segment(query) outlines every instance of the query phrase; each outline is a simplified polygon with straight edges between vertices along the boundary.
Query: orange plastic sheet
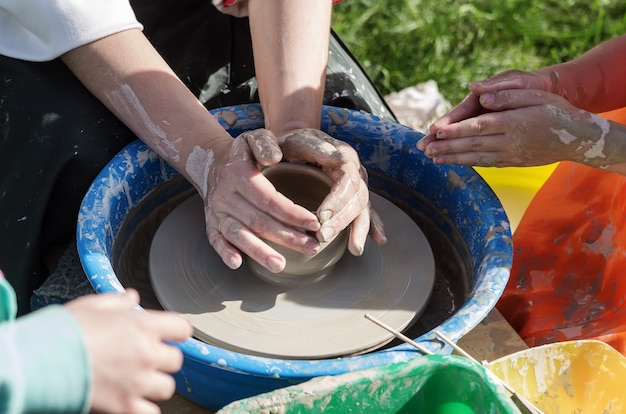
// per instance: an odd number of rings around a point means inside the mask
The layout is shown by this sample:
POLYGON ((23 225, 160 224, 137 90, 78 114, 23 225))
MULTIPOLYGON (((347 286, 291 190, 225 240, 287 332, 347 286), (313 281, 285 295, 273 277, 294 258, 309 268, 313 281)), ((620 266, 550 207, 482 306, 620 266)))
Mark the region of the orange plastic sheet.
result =
MULTIPOLYGON (((626 177, 616 174, 570 162, 561 162, 535 196, 523 216, 513 237, 514 254, 510 280, 497 306, 499 310, 530 346, 576 339, 596 339, 608 343, 626 356, 626 177)), ((610 119, 626 124, 626 108, 603 115, 610 119)))

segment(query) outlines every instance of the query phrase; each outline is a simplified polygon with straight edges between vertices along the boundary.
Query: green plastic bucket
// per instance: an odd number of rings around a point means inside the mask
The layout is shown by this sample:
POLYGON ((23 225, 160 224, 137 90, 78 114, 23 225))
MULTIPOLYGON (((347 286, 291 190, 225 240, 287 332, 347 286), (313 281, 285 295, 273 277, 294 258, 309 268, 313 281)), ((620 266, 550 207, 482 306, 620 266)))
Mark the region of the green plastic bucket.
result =
POLYGON ((303 383, 233 402, 221 409, 217 414, 264 413, 358 413, 363 414, 402 413, 458 414, 520 413, 505 389, 490 378, 484 368, 462 357, 451 355, 429 355, 405 361, 340 375, 318 377, 303 383))

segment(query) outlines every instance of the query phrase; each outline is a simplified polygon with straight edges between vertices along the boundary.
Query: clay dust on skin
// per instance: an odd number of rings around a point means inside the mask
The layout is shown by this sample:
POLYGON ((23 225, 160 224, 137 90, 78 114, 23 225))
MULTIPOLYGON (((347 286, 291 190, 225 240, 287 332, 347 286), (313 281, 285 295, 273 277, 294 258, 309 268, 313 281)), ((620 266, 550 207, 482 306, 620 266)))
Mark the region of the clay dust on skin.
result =
MULTIPOLYGON (((601 132, 600 137, 595 142, 592 140, 582 140, 576 149, 576 152, 580 152, 582 149, 587 148, 583 155, 585 157, 584 161, 586 162, 593 159, 602 159, 606 158, 606 154, 604 152, 606 140, 604 139, 610 130, 610 122, 606 119, 594 114, 591 117, 591 124, 594 124, 600 128, 601 132)), ((549 128, 551 132, 556 135, 563 144, 568 145, 574 143, 578 138, 564 129, 549 128)), ((599 168, 606 168, 608 165, 603 165, 599 168)))
MULTIPOLYGON (((150 140, 155 145, 158 152, 162 154, 167 158, 177 163, 180 158, 179 150, 177 144, 183 138, 179 138, 173 141, 169 140, 166 133, 159 125, 152 121, 135 93, 129 84, 122 83, 119 89, 106 94, 111 104, 121 112, 125 113, 139 120, 141 125, 145 128, 149 135, 148 137, 142 137, 150 140)), ((162 121, 167 125, 167 121, 162 121)))
POLYGON ((554 128, 549 128, 552 133, 557 136, 562 143, 566 145, 570 144, 576 140, 576 136, 572 135, 568 131, 564 129, 560 129, 558 130, 554 128))
POLYGON ((208 177, 210 169, 214 161, 214 152, 210 149, 206 150, 201 147, 196 145, 188 157, 185 167, 187 173, 193 182, 195 182, 197 186, 201 197, 205 200, 208 193, 208 177))
MULTIPOLYGON (((168 139, 167 133, 157 124, 151 120, 148 114, 130 85, 123 83, 119 89, 107 94, 108 99, 115 107, 139 120, 141 125, 147 130, 149 137, 143 137, 149 139, 155 146, 157 151, 173 162, 178 162, 180 158, 179 144, 183 139, 180 137, 174 140, 168 139)), ((214 161, 214 154, 212 150, 206 150, 199 146, 195 146, 186 161, 185 168, 191 180, 195 182, 198 187, 199 192, 203 199, 208 195, 208 177, 210 169, 214 161)), ((168 126, 171 124, 166 120, 162 120, 163 124, 168 126)))
POLYGON ((599 139, 594 143, 592 147, 585 152, 584 155, 587 159, 598 158, 606 158, 606 155, 604 154, 605 138, 610 130, 610 122, 606 119, 605 119, 595 114, 591 116, 591 122, 599 127, 601 131, 601 135, 599 139))

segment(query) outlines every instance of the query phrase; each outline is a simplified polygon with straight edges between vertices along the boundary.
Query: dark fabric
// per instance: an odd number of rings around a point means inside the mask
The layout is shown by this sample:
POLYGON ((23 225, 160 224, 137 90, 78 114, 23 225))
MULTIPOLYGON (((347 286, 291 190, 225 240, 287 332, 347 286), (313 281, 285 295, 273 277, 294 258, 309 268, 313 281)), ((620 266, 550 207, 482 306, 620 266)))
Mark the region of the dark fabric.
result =
POLYGON ((144 33, 176 73, 196 96, 201 96, 203 90, 210 86, 220 92, 202 100, 206 107, 210 109, 244 103, 257 102, 256 88, 251 89, 247 84, 254 76, 254 66, 248 18, 236 18, 220 13, 208 0, 133 0, 132 4, 138 20, 144 25, 144 33), (222 68, 225 72, 226 78, 216 77, 222 68))
MULTIPOLYGON (((26 62, 0 56, 0 267, 17 292, 19 315, 29 312, 30 295, 47 279, 54 267, 54 259, 48 267, 45 259, 49 256, 57 260, 63 252, 75 255, 74 240, 78 210, 83 197, 94 178, 110 159, 136 137, 86 90, 60 60, 43 63, 26 62)), ((248 21, 221 14, 206 0, 133 0, 132 4, 147 36, 183 81, 209 109, 245 103, 258 102, 248 21)), ((353 59, 334 38, 339 53, 331 54, 331 60, 338 60, 339 73, 328 74, 325 104, 371 111, 371 101, 384 112, 390 113, 369 81, 353 59), (369 98, 364 98, 359 91, 366 91, 369 98), (349 76, 341 71, 351 72, 349 76)), ((73 293, 63 290, 56 301, 54 292, 39 289, 46 302, 53 303, 70 299, 73 293)), ((64 280, 72 280, 67 269, 56 269, 64 280)), ((76 263, 67 258, 60 263, 76 263)), ((50 286, 60 286, 56 281, 51 281, 50 286)), ((73 280, 83 280, 82 273, 73 280)))
POLYGON ((45 63, 31 63, 0 57, 0 73, 3 79, 0 102, 0 266, 18 294, 19 315, 26 312, 32 290, 44 280, 48 273, 45 267, 43 253, 54 246, 70 242, 74 236, 77 212, 83 195, 95 176, 117 152, 135 137, 94 98, 89 94, 60 61, 45 63))

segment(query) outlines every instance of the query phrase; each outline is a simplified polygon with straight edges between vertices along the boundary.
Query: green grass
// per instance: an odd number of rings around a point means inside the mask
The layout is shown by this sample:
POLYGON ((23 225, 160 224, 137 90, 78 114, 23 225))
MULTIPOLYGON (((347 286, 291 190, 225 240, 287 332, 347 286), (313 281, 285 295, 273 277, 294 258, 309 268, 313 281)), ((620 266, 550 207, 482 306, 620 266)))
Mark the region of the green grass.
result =
POLYGON ((441 0, 346 0, 334 6, 333 27, 362 65, 380 91, 385 94, 432 79, 436 81, 443 96, 453 104, 465 97, 468 81, 485 78, 507 69, 529 70, 570 59, 582 53, 603 40, 626 33, 626 0, 487 0, 463 1, 441 0))

